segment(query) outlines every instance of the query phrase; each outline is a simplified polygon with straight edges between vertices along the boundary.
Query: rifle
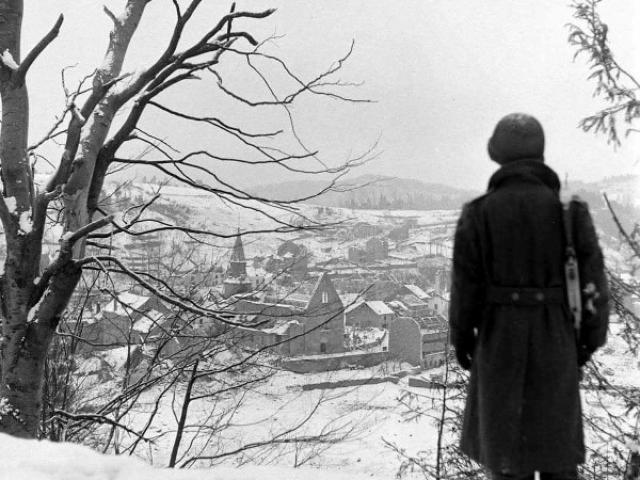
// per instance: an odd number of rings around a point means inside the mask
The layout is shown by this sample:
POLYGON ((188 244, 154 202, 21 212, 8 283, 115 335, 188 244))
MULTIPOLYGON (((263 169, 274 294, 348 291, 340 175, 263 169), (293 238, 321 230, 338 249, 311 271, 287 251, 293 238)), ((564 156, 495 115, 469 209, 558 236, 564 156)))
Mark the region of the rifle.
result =
POLYGON ((580 200, 577 196, 572 196, 569 202, 563 203, 563 220, 566 244, 564 268, 567 293, 567 298, 570 310, 573 317, 576 333, 579 334, 582 321, 582 299, 580 285, 579 268, 573 240, 572 215, 572 204, 580 200))

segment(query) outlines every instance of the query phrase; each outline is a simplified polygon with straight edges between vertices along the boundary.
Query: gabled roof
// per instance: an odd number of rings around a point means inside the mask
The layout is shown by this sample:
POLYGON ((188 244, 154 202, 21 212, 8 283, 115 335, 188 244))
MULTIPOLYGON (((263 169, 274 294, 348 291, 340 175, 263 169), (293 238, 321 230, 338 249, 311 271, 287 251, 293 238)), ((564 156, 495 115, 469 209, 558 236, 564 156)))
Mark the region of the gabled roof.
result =
POLYGON ((345 311, 346 314, 364 305, 367 307, 377 315, 387 315, 394 314, 394 312, 385 302, 381 301, 361 301, 356 303, 349 306, 345 311))
POLYGON ((360 307, 366 303, 364 300, 362 300, 348 306, 345 310, 345 313, 348 313, 360 307))
POLYGON ((328 303, 338 303, 342 306, 342 302, 336 290, 327 273, 322 273, 319 278, 311 294, 307 307, 307 310, 314 305, 324 303, 321 299, 321 294, 326 293, 328 297, 328 303))

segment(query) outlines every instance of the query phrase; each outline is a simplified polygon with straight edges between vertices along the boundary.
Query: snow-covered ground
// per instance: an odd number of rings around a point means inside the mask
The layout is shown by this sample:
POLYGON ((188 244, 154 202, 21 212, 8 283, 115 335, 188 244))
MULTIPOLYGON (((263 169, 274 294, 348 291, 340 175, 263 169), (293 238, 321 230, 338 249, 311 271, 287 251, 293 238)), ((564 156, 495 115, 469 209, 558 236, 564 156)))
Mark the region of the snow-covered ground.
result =
POLYGON ((212 480, 310 480, 320 477, 325 480, 373 480, 387 478, 382 476, 347 473, 337 470, 324 469, 321 473, 316 469, 305 467, 296 469, 276 466, 247 466, 239 468, 221 466, 214 469, 187 470, 155 468, 134 457, 126 456, 103 455, 86 447, 75 444, 19 439, 0 433, 0 450, 2 454, 2 467, 0 471, 0 480, 212 480))
MULTIPOLYGON (((407 390, 426 391, 408 386, 405 378, 397 384, 390 382, 331 389, 303 391, 302 385, 322 382, 363 378, 384 377, 401 367, 386 365, 359 370, 301 374, 280 371, 266 383, 243 393, 238 411, 224 419, 231 421, 215 443, 205 445, 206 434, 201 431, 196 439, 193 428, 185 436, 182 446, 191 445, 189 452, 181 447, 178 465, 195 454, 205 455, 231 451, 241 446, 267 440, 302 422, 311 411, 316 411, 301 429, 285 436, 290 439, 335 430, 338 434, 347 433, 346 438, 336 445, 308 444, 296 441, 280 446, 252 449, 243 454, 230 457, 225 461, 232 465, 258 463, 290 467, 308 458, 302 466, 354 475, 364 475, 370 478, 393 478, 398 471, 399 461, 397 455, 384 442, 394 444, 413 454, 434 449, 436 440, 436 423, 428 417, 407 421, 405 408, 397 401, 407 390)), ((176 426, 171 397, 167 397, 161 404, 160 413, 147 434, 154 438, 154 444, 135 452, 148 462, 161 465, 166 464, 172 445, 176 426)), ((238 396, 229 396, 224 399, 211 399, 194 402, 191 408, 188 423, 192 425, 211 425, 220 419, 215 416, 228 411, 238 400, 238 396)), ((157 392, 153 390, 141 400, 139 410, 122 421, 132 426, 140 426, 145 422, 157 392)), ((204 468, 221 461, 199 461, 193 467, 204 468)), ((202 384, 198 393, 204 393, 209 386, 202 384)), ((122 438, 123 445, 132 439, 122 438)), ((177 397, 181 398, 183 390, 179 389, 177 397)))

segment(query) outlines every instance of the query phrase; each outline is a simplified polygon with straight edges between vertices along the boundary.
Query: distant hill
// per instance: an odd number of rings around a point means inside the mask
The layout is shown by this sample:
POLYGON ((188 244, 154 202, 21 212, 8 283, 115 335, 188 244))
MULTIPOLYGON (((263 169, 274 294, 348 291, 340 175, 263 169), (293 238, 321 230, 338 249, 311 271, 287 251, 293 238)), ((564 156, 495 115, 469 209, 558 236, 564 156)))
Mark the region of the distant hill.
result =
MULTIPOLYGON (((307 202, 324 206, 360 209, 425 210, 458 209, 465 202, 476 196, 479 192, 460 189, 440 184, 423 182, 419 180, 373 175, 364 175, 351 179, 338 182, 332 190, 312 199, 307 202)), ((280 200, 289 200, 308 196, 321 191, 326 187, 327 182, 312 180, 292 181, 263 185, 252 189, 252 193, 257 195, 280 200)))
POLYGON ((568 191, 573 194, 577 194, 580 198, 588 203, 596 224, 603 232, 614 237, 618 237, 618 229, 604 200, 603 194, 606 194, 617 217, 629 234, 633 229, 635 224, 640 223, 640 175, 625 175, 605 178, 595 182, 569 182, 568 191))
MULTIPOLYGON (((455 188, 441 184, 427 183, 420 180, 371 175, 363 175, 347 181, 341 181, 330 191, 308 201, 308 203, 325 206, 357 209, 386 210, 439 210, 458 209, 467 201, 482 193, 480 192, 455 188)), ((605 233, 613 237, 618 237, 618 230, 603 199, 603 193, 607 194, 616 213, 623 226, 630 232, 633 228, 634 224, 640 222, 640 176, 632 175, 626 175, 605 178, 594 182, 572 181, 563 191, 578 195, 588 203, 596 224, 605 233)), ((305 197, 321 191, 327 185, 325 181, 305 180, 262 185, 253 189, 252 193, 273 199, 284 200, 305 197)))

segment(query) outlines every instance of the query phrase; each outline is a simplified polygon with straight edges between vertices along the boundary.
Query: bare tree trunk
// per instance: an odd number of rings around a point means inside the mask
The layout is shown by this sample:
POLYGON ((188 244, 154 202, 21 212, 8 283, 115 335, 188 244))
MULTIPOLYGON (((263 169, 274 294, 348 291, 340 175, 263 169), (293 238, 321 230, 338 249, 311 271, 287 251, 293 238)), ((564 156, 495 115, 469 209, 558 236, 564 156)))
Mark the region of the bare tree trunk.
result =
MULTIPOLYGON (((27 151, 29 108, 24 76, 31 60, 21 69, 19 48, 23 5, 23 0, 0 0, 0 96, 2 103, 2 121, 0 132, 0 151, 3 196, 0 200, 0 217, 4 226, 7 249, 4 272, 0 282, 2 315, 0 403, 0 431, 23 437, 36 437, 42 403, 42 385, 46 355, 60 318, 80 278, 81 268, 74 262, 83 252, 82 235, 68 245, 69 251, 59 257, 46 282, 38 281, 47 201, 47 194, 36 194, 27 151)), ((79 153, 70 166, 70 174, 64 188, 66 232, 78 232, 91 222, 87 206, 87 198, 97 155, 104 142, 116 110, 110 96, 105 96, 105 85, 120 74, 126 51, 147 2, 143 0, 129 0, 121 17, 113 17, 114 27, 103 65, 94 78, 95 97, 102 100, 92 115, 80 139, 79 153)), ((52 40, 62 22, 61 17, 49 36, 47 42, 52 40)), ((49 190, 48 195, 52 194, 62 185, 56 184, 49 190)))
POLYGON ((177 428, 176 435, 168 466, 171 467, 175 467, 178 453, 184 430, 186 423, 189 407, 191 400, 191 393, 197 378, 197 372, 199 361, 195 361, 186 390, 181 410, 181 413, 177 428))
POLYGON ((4 282, 3 289, 6 296, 2 301, 5 312, 3 318, 2 369, 2 381, 0 385, 0 431, 14 435, 24 437, 34 437, 37 433, 42 403, 42 384, 44 376, 44 368, 46 355, 61 314, 80 277, 81 269, 71 264, 57 275, 56 282, 46 293, 38 309, 38 315, 29 321, 25 307, 29 300, 22 297, 19 289, 6 284, 15 282, 4 282))

